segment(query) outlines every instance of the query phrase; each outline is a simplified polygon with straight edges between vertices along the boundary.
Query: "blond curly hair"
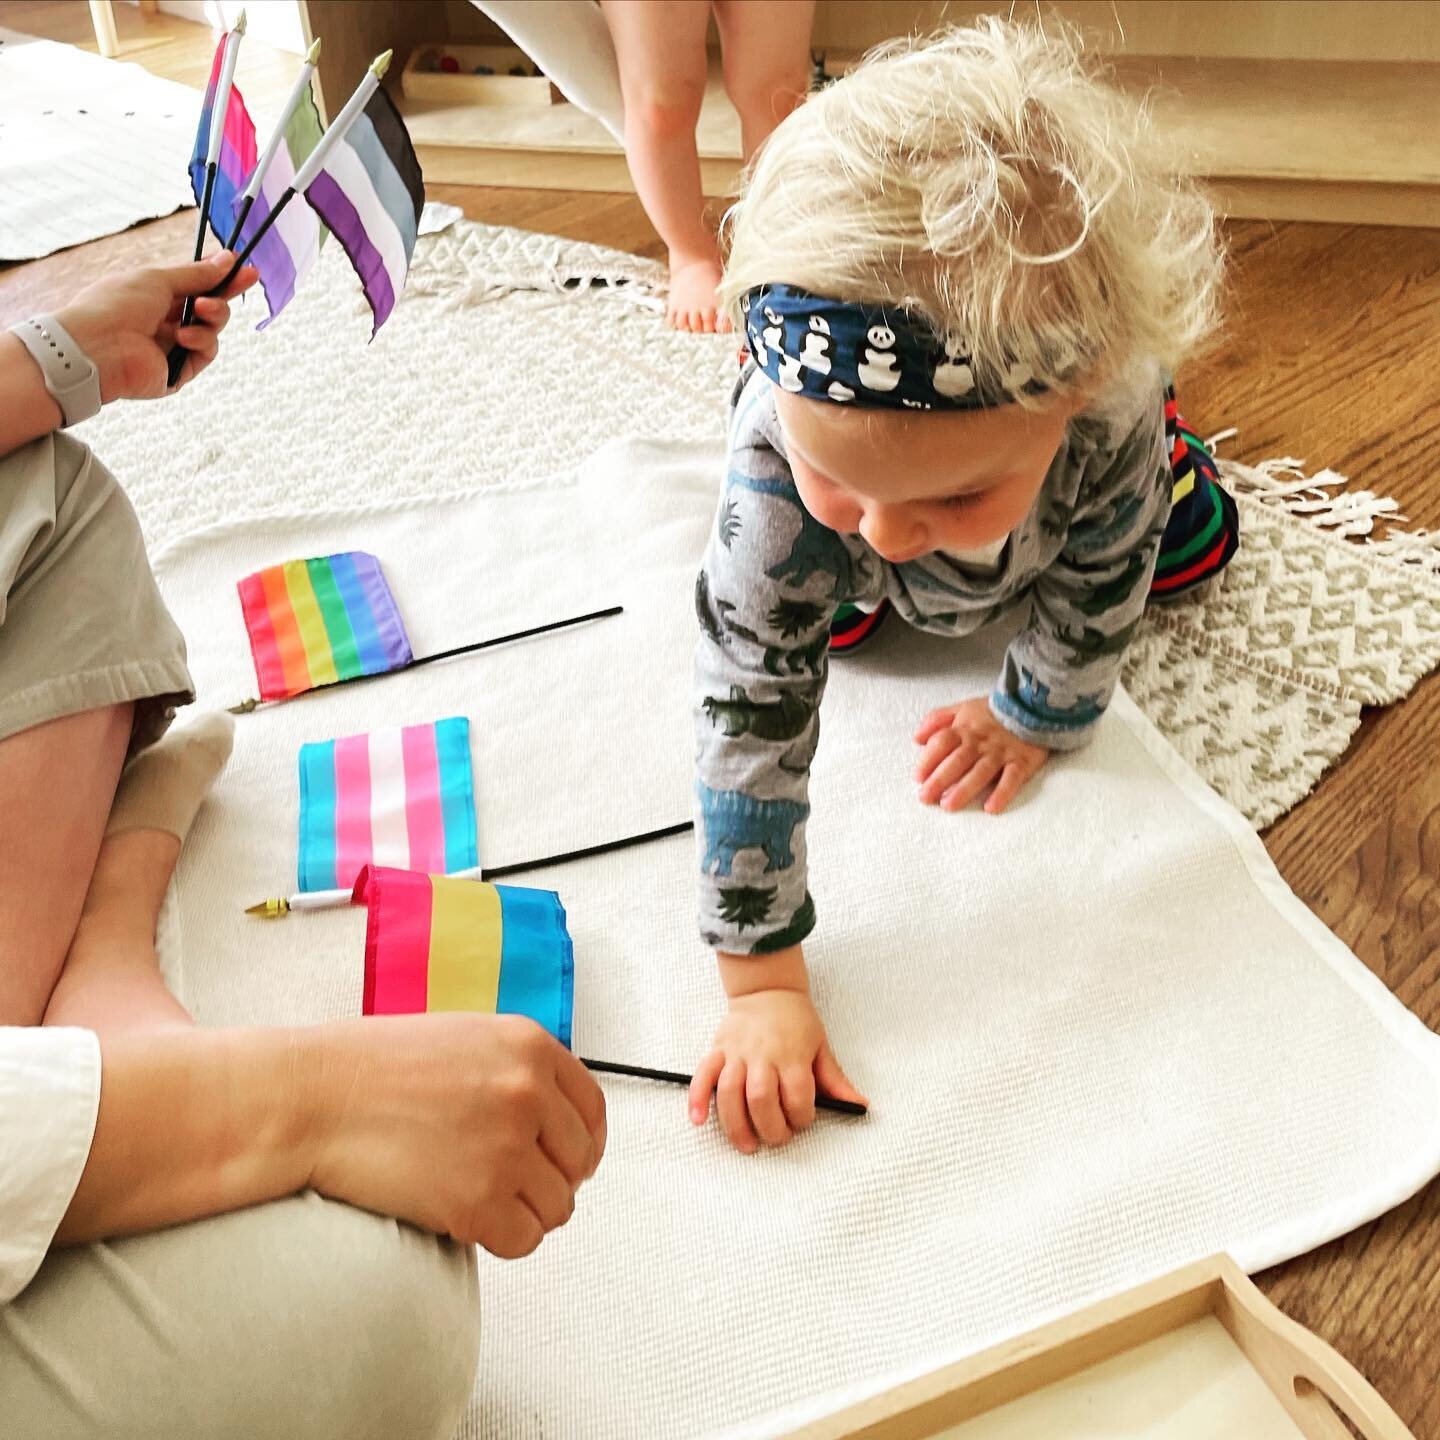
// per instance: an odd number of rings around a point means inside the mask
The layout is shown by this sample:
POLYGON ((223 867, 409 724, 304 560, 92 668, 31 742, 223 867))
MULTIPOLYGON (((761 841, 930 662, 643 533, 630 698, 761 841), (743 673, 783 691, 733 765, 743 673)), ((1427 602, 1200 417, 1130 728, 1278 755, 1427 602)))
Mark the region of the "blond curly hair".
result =
POLYGON ((975 370, 996 379, 1021 367, 1052 391, 1107 384, 1140 365, 1174 367, 1215 331, 1222 256, 1213 209, 1199 188, 1182 174, 1143 104, 1103 81, 1074 29, 1047 19, 1045 28, 987 17, 973 25, 886 44, 790 115, 761 148, 723 225, 729 252, 720 297, 738 327, 744 292, 769 281, 799 286, 830 298, 904 306, 970 355, 975 370))

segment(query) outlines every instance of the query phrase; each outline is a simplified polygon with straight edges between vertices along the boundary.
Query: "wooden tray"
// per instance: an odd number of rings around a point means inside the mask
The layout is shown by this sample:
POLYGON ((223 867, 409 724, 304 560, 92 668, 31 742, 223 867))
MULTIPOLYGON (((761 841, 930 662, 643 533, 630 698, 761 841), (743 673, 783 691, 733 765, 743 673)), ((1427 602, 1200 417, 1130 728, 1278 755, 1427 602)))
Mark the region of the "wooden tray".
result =
POLYGON ((521 50, 515 47, 438 43, 416 46, 409 55, 401 76, 402 92, 410 99, 485 105, 548 105, 563 97, 521 50), (460 66, 456 73, 420 69, 422 56, 453 57, 460 66), (477 66, 487 66, 495 72, 492 76, 473 74, 477 66), (526 71, 523 77, 507 73, 518 65, 526 71))
POLYGON ((1415 1440, 1411 1433, 1369 1383, 1330 1347, 1277 1310, 1227 1256, 1218 1256, 1174 1273, 960 1362, 944 1367, 791 1433, 788 1440, 1152 1440, 1352 1440, 1337 1409, 1365 1440, 1415 1440))

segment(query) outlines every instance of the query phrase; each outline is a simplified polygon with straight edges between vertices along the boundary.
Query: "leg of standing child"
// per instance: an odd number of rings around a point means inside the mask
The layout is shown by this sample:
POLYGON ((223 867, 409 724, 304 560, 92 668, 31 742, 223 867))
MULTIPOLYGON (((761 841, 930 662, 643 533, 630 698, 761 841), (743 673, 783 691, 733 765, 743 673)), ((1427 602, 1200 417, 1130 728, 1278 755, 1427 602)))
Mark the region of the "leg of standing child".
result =
POLYGON ((706 84, 705 40, 710 10, 709 0, 603 0, 603 8, 615 45, 625 109, 626 158, 640 199, 669 251, 670 293, 667 319, 677 329, 710 332, 718 327, 715 287, 721 275, 717 244, 703 223, 703 200, 695 131, 706 84))
POLYGON ((714 0, 714 10, 722 47, 724 84, 741 120, 743 158, 747 164, 774 129, 804 100, 809 86, 811 33, 815 0, 714 0))

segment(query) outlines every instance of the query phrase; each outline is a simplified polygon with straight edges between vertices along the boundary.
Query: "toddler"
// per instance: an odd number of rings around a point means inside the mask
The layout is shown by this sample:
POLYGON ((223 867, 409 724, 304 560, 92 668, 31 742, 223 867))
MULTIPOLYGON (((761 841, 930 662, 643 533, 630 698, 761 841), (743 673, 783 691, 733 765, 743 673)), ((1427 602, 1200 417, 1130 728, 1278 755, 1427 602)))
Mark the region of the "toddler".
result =
POLYGON ((931 39, 892 44, 793 113, 766 142, 735 211, 721 292, 750 348, 732 404, 728 474, 697 589, 696 707, 702 934, 717 953, 729 1007, 690 1090, 691 1120, 702 1124, 714 1096, 723 1130, 742 1152, 782 1143, 813 1121, 815 1090, 862 1101, 833 1056, 808 988, 802 943, 818 922, 805 877, 807 794, 836 607, 856 605, 863 631, 891 608, 915 627, 959 637, 1017 610, 1025 618, 989 696, 939 706, 916 729, 918 800, 954 812, 978 800, 999 815, 1054 753, 1085 745, 1104 714, 1149 595, 1180 592, 1218 572, 1236 548, 1235 511, 1207 456, 1181 427, 1164 377, 1212 328, 1221 263, 1210 206, 1161 151, 1140 107, 1089 74, 1075 37, 993 19, 931 39))
POLYGON ((728 328, 718 314, 716 290, 721 268, 717 243, 704 224, 701 176, 695 133, 707 80, 706 35, 712 12, 721 44, 724 87, 741 120, 742 157, 748 164, 764 140, 806 94, 810 67, 809 42, 815 0, 601 0, 615 48, 624 103, 626 156, 634 184, 648 216, 667 245, 670 275, 667 320, 677 329, 706 332, 728 328))

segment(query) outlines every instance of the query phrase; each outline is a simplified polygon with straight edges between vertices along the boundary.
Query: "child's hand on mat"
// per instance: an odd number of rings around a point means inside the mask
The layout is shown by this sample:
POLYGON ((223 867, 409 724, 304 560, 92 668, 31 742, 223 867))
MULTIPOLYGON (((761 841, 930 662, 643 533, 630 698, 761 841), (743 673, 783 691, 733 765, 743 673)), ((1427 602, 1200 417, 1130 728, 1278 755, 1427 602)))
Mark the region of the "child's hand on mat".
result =
POLYGON ((985 697, 932 711, 917 728, 914 738, 924 749, 916 774, 921 802, 953 812, 966 807, 993 785, 994 789, 983 807, 987 813, 999 815, 1043 766, 1051 753, 1046 748, 1026 742, 1008 731, 994 716, 985 697))
POLYGON ((229 301, 254 285, 259 273, 251 266, 244 267, 222 295, 205 299, 204 292, 222 281, 235 257, 224 250, 195 263, 169 267, 151 267, 106 277, 85 288, 56 316, 99 369, 102 404, 118 398, 155 398, 167 393, 167 353, 176 342, 188 352, 177 390, 207 366, 218 352, 219 334, 229 319, 229 301), (179 325, 185 298, 196 295, 193 323, 179 325))
POLYGON ((309 1185, 324 1195, 405 1220, 468 1244, 477 1243, 502 1259, 524 1256, 571 1217, 578 1188, 595 1172, 606 1143, 605 1101, 597 1084, 578 1059, 532 1021, 518 1017, 453 1013, 369 1018, 326 1027, 331 1043, 317 1105, 309 1185))
POLYGON ((711 1051, 699 1062, 689 1093, 691 1123, 702 1125, 708 1116, 712 1094, 723 1132, 741 1153, 753 1154, 761 1143, 779 1147, 814 1122, 816 1088, 832 1096, 867 1104, 839 1066, 830 1049, 822 1022, 811 998, 800 945, 762 957, 718 955, 730 1009, 717 1030, 711 1051))

